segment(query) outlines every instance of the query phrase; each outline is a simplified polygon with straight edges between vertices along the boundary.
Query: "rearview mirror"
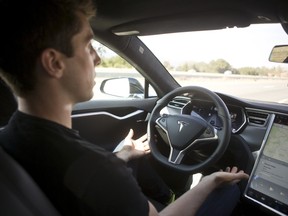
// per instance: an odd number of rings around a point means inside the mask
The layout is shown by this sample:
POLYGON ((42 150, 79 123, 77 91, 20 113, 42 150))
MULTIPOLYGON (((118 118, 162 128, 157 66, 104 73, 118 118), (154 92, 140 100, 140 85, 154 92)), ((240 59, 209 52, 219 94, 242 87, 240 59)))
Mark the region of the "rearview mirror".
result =
POLYGON ((137 79, 128 77, 129 78, 124 77, 120 78, 113 78, 102 81, 100 88, 100 90, 102 93, 118 97, 129 98, 144 98, 144 89, 140 82, 137 79))
POLYGON ((269 61, 279 63, 288 63, 288 45, 279 45, 281 46, 276 46, 272 49, 269 59, 269 61))

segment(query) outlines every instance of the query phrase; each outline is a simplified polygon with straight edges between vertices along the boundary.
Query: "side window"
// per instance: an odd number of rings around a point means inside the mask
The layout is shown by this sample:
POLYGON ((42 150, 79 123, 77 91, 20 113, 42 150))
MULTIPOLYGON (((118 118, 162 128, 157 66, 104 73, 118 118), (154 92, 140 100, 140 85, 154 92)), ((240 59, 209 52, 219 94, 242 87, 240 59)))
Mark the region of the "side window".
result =
MULTIPOLYGON (((93 46, 97 52, 101 59, 101 64, 96 67, 96 79, 95 77, 96 84, 93 90, 95 94, 91 100, 119 99, 125 100, 130 99, 141 99, 145 98, 145 80, 143 76, 133 67, 129 63, 114 52, 105 46, 96 41, 93 41, 93 46)), ((156 93, 151 85, 149 85, 148 90, 148 97, 152 97, 156 96, 156 93)))

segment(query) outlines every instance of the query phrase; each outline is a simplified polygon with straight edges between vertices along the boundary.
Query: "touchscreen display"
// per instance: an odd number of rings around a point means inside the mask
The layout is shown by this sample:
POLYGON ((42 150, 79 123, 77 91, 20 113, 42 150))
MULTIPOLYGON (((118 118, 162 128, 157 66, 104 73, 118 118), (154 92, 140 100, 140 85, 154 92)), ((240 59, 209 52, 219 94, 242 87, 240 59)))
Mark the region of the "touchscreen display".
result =
POLYGON ((259 155, 256 161, 254 168, 252 172, 245 192, 245 196, 275 212, 281 215, 288 215, 288 117, 284 115, 276 115, 268 133, 267 133, 265 138, 259 155))

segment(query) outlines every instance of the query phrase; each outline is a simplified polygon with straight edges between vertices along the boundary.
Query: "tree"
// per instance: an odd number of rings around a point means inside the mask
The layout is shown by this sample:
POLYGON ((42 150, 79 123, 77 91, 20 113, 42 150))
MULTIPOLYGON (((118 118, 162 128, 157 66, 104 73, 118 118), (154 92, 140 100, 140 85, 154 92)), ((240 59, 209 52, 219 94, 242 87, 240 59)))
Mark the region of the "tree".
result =
POLYGON ((255 75, 253 76, 258 75, 259 75, 259 74, 255 68, 251 67, 242 67, 244 68, 239 68, 239 71, 241 75, 255 75))
POLYGON ((213 60, 210 62, 210 66, 212 71, 211 72, 223 73, 228 70, 232 71, 231 70, 232 68, 231 66, 226 60, 222 59, 216 59, 218 60, 213 60))
POLYGON ((198 63, 194 63, 193 68, 196 72, 209 72, 209 65, 207 63, 203 62, 196 62, 198 63))

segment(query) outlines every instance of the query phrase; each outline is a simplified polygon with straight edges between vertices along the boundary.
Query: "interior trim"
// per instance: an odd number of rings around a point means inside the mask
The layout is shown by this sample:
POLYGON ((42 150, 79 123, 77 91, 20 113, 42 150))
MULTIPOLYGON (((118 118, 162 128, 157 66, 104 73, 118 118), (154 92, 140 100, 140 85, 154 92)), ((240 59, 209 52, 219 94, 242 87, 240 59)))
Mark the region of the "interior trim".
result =
POLYGON ((124 116, 118 116, 108 112, 103 111, 99 112, 95 112, 80 114, 73 114, 72 117, 73 118, 85 117, 90 116, 100 115, 104 115, 109 116, 116 119, 121 120, 127 119, 137 115, 144 112, 143 110, 137 110, 133 112, 124 116))

